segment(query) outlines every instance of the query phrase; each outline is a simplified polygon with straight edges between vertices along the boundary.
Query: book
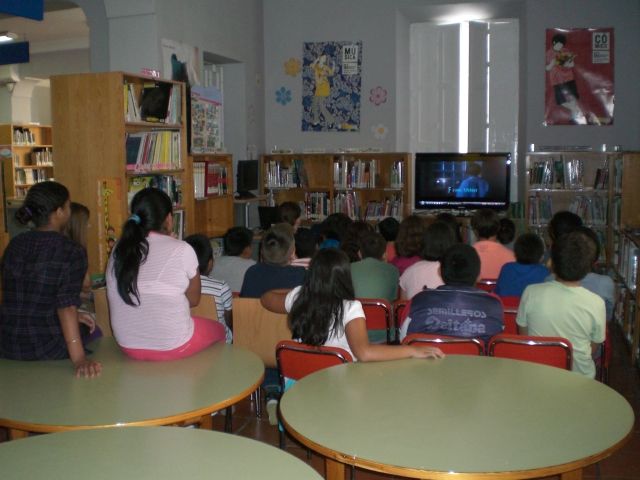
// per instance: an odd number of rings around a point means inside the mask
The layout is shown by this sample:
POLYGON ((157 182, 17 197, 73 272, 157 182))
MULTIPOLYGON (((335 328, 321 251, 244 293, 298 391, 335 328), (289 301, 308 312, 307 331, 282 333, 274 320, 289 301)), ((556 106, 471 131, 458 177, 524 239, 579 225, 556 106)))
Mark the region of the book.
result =
POLYGON ((161 82, 144 83, 140 104, 140 116, 143 121, 152 122, 160 122, 165 123, 167 116, 172 87, 173 84, 161 82))

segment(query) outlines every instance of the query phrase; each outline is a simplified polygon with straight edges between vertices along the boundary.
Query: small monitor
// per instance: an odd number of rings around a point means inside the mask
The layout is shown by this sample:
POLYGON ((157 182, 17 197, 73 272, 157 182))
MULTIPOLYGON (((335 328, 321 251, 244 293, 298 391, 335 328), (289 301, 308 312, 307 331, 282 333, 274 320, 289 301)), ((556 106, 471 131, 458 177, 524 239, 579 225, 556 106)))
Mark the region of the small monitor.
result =
POLYGON ((240 198, 251 198, 256 196, 250 191, 259 189, 259 160, 240 160, 237 162, 236 185, 237 196, 240 198))

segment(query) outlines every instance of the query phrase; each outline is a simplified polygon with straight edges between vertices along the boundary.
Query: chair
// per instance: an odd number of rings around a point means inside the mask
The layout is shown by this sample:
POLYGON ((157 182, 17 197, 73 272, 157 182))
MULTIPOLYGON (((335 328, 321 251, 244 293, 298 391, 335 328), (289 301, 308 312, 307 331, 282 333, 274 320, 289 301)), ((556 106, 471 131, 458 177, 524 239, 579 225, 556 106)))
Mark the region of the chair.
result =
POLYGON ((596 378, 601 382, 607 384, 609 383, 609 368, 612 356, 612 343, 609 326, 607 323, 605 333, 605 339, 600 348, 600 357, 596 361, 596 378))
POLYGON ((520 297, 514 296, 505 296, 500 298, 503 304, 504 316, 504 328, 503 333, 507 334, 516 335, 518 334, 516 319, 520 300, 520 297))
MULTIPOLYGON (((356 298, 361 302, 365 315, 366 327, 370 337, 374 336, 375 337, 376 331, 386 330, 386 343, 391 344, 392 314, 392 308, 390 303, 386 299, 372 298, 356 298)), ((371 340, 375 343, 381 343, 381 340, 375 338, 371 340)))
MULTIPOLYGON (((349 352, 339 347, 317 346, 313 346, 289 340, 282 340, 277 345, 275 351, 278 369, 282 391, 285 392, 285 378, 296 381, 314 372, 340 364, 352 362, 353 358, 349 352)), ((285 437, 283 429, 279 428, 280 449, 285 449, 285 437)))
MULTIPOLYGON (((260 356, 266 368, 277 368, 276 353, 276 346, 282 339, 291 338, 291 332, 289 328, 286 314, 280 314, 272 312, 263 307, 258 298, 249 298, 233 297, 233 327, 234 345, 242 346, 260 356)), ((256 403, 256 413, 259 418, 262 414, 262 397, 260 388, 258 388, 254 396, 256 403)))
POLYGON ((215 299, 212 295, 201 295, 200 303, 196 306, 191 308, 191 315, 212 320, 214 321, 218 321, 217 309, 215 299))
POLYGON ((491 293, 494 291, 497 281, 497 279, 481 279, 476 282, 476 287, 485 291, 491 293))
POLYGON ((400 328, 405 320, 410 310, 411 299, 397 299, 393 304, 394 325, 395 329, 395 339, 398 343, 400 336, 400 328))
POLYGON ((569 340, 561 337, 547 337, 518 335, 500 334, 495 336, 490 340, 488 348, 488 355, 497 357, 528 361, 552 366, 569 370, 572 370, 572 346, 569 340))
POLYGON ((484 355, 484 343, 481 339, 473 338, 453 337, 449 336, 420 333, 415 333, 406 336, 401 343, 408 345, 417 344, 425 344, 431 346, 435 346, 441 349, 445 354, 468 355, 484 355))
POLYGON ((110 317, 106 287, 102 287, 93 290, 94 303, 95 307, 96 323, 102 332, 104 337, 113 337, 113 334, 110 321, 110 317))

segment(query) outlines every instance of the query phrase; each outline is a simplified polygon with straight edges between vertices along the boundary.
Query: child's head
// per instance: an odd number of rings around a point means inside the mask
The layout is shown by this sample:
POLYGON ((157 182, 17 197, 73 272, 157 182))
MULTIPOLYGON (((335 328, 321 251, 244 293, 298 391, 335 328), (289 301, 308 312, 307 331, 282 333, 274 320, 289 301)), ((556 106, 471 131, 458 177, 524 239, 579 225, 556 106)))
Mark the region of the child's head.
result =
POLYGON ((317 238, 309 228, 298 228, 294 236, 296 258, 309 258, 313 256, 317 250, 318 246, 317 238))
POLYGON ((299 204, 291 201, 287 201, 279 205, 278 209, 278 213, 280 221, 292 225, 295 229, 300 223, 301 213, 301 209, 299 204))
POLYGON ((477 236, 481 239, 490 239, 497 236, 500 226, 500 222, 497 213, 490 209, 478 209, 471 218, 471 228, 475 231, 477 236))
POLYGON ((445 284, 455 286, 473 286, 477 282, 480 272, 480 259, 477 252, 472 246, 466 244, 458 243, 448 249, 444 254, 441 261, 441 275, 445 284))
POLYGON ((264 235, 261 244, 261 250, 264 263, 279 266, 285 266, 289 264, 294 251, 294 240, 293 227, 285 223, 280 223, 271 227, 264 235))
POLYGON ((172 212, 172 202, 169 196, 162 190, 155 188, 144 188, 135 194, 131 202, 131 215, 127 220, 123 228, 134 228, 138 230, 144 231, 145 236, 151 231, 161 232, 166 233, 172 230, 167 223, 169 216, 172 212))
POLYGON ((326 239, 333 239, 339 242, 345 237, 348 228, 352 221, 345 213, 337 212, 329 215, 322 223, 321 234, 326 239))
POLYGON ((253 238, 252 232, 247 228, 239 226, 230 228, 226 233, 223 240, 225 254, 229 256, 239 256, 248 251, 248 256, 250 254, 253 238))
POLYGON ((392 217, 387 217, 379 222, 377 226, 379 232, 384 238, 388 242, 392 242, 396 240, 398 233, 400 224, 396 218, 392 217))
POLYGON ((591 237, 583 232, 576 230, 561 236, 552 244, 551 250, 552 268, 557 278, 562 281, 573 282, 577 282, 583 279, 591 270, 596 254, 596 245, 591 237))
POLYGON ((463 241, 460 226, 460 224, 457 219, 454 215, 448 212, 441 212, 436 217, 436 221, 442 222, 448 225, 450 229, 454 232, 457 242, 461 243, 463 241))
POLYGON ((28 191, 22 207, 17 210, 15 214, 16 221, 26 226, 31 221, 37 228, 49 225, 51 220, 52 214, 57 214, 59 217, 58 221, 59 227, 63 227, 67 222, 70 214, 69 205, 69 191, 65 186, 57 182, 51 181, 47 181, 34 184, 28 191))
POLYGON ((194 234, 185 238, 184 241, 190 245, 195 251, 198 261, 198 267, 200 275, 208 275, 213 268, 214 261, 213 256, 213 250, 210 241, 205 235, 199 234, 194 234))
POLYGON ((449 225, 441 221, 436 221, 427 227, 424 238, 424 248, 421 256, 426 260, 431 261, 439 261, 448 249, 457 242, 455 234, 452 230, 449 225))
POLYGON ((601 247, 599 238, 596 232, 592 229, 585 226, 582 226, 575 229, 575 231, 583 232, 588 238, 590 238, 593 243, 595 247, 594 256, 592 262, 592 266, 597 263, 600 257, 601 247))
POLYGON ((506 218, 502 218, 499 222, 499 229, 497 234, 497 238, 500 243, 504 245, 510 244, 514 240, 516 231, 516 227, 514 222, 510 219, 506 218))
POLYGON ((382 260, 386 250, 386 242, 384 238, 381 234, 374 231, 362 233, 359 242, 359 246, 362 259, 367 258, 373 258, 377 260, 382 260))
POLYGON ((518 237, 514 245, 514 252, 517 262, 521 264, 531 265, 540 263, 541 260, 544 253, 544 243, 538 235, 533 233, 525 233, 518 237))
POLYGON ((69 220, 65 226, 63 232, 67 237, 84 247, 86 250, 87 244, 87 230, 89 225, 90 211, 85 205, 75 202, 71 202, 70 207, 71 211, 69 220))
POLYGON ((421 255, 424 245, 424 240, 425 226, 423 220, 416 215, 411 215, 403 219, 400 225, 398 235, 395 244, 398 256, 407 257, 417 256, 421 255))
POLYGON ((345 234, 342 239, 340 246, 341 250, 345 251, 350 259, 351 262, 360 261, 360 240, 363 234, 373 232, 375 231, 372 225, 364 221, 357 220, 353 222, 348 226, 345 234))
POLYGON ((576 214, 569 211, 559 211, 554 214, 549 223, 548 228, 548 232, 551 242, 555 242, 559 237, 570 232, 583 225, 581 217, 576 214))

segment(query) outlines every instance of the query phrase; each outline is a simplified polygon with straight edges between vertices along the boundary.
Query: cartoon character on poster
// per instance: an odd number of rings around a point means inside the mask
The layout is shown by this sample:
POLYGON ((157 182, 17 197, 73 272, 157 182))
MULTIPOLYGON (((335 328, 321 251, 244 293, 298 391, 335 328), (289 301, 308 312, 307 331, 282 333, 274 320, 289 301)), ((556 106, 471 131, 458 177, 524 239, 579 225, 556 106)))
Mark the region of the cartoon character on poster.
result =
POLYGON ((362 48, 361 42, 317 42, 304 44, 303 55, 303 94, 302 98, 303 106, 302 131, 358 131, 360 123, 361 70, 362 48))
POLYGON ((546 74, 545 93, 545 125, 609 125, 613 123, 613 28, 603 28, 601 29, 547 29, 545 67, 546 74))

